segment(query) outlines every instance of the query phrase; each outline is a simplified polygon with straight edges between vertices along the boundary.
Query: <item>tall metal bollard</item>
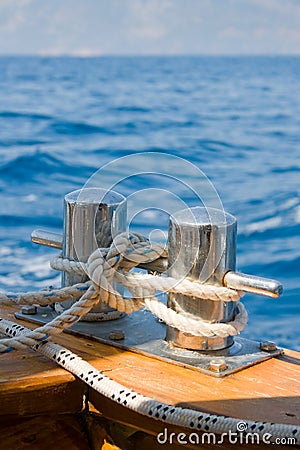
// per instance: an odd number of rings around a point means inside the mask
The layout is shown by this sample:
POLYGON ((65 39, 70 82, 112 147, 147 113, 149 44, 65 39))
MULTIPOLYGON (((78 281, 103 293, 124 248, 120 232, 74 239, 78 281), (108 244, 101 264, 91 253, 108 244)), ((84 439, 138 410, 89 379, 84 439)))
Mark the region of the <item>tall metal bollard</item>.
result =
MULTIPOLYGON (((236 253, 236 243, 237 221, 232 215, 213 208, 195 207, 179 211, 170 217, 169 232, 169 275, 177 279, 187 276, 191 278, 212 284, 223 286, 223 278, 226 272, 235 269, 236 253)), ((212 322, 227 322, 233 320, 235 313, 235 302, 222 302, 196 298, 191 296, 171 293, 168 296, 168 306, 177 311, 182 311, 212 322)), ((180 331, 171 327, 167 327, 166 340, 178 347, 201 351, 210 351, 223 349, 230 346, 233 342, 233 338, 207 337, 194 336, 180 331)))
MULTIPOLYGON (((91 253, 98 248, 107 247, 111 244, 113 237, 116 233, 126 231, 127 221, 127 202, 124 196, 116 192, 98 188, 86 188, 74 191, 66 195, 64 201, 64 223, 63 246, 63 256, 72 259, 79 261, 86 262, 91 253)), ((67 286, 86 281, 88 276, 69 274, 63 271, 62 280, 62 285, 67 286)), ((102 305, 97 305, 91 312, 103 312, 106 307, 102 305)), ((72 302, 68 301, 62 303, 66 307, 71 306, 72 302)))

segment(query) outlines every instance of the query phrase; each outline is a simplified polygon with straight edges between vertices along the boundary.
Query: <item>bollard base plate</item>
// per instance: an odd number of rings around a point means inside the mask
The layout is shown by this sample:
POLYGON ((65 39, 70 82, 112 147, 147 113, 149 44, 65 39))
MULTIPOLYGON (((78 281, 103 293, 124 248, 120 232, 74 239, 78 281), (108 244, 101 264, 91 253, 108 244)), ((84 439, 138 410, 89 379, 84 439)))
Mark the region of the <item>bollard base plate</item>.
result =
MULTIPOLYGON (((165 324, 156 319, 149 311, 141 310, 114 321, 96 322, 78 322, 64 332, 124 349, 199 371, 215 377, 223 377, 284 353, 282 349, 278 348, 268 351, 261 350, 259 342, 243 338, 236 337, 234 343, 228 348, 207 353, 175 347, 165 341, 166 329, 165 324), (221 363, 222 371, 212 371, 212 359, 215 365, 221 363), (117 332, 121 334, 123 339, 113 339, 117 332)), ((59 315, 50 307, 37 307, 37 314, 29 316, 20 312, 15 313, 16 318, 41 325, 49 322, 59 315)))

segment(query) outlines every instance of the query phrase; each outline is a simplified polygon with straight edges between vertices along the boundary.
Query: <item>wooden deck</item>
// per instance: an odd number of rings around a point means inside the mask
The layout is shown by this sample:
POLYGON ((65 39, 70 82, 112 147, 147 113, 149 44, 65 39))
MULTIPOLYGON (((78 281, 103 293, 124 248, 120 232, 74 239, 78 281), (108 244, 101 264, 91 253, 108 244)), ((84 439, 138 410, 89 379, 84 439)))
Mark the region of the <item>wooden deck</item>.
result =
MULTIPOLYGON (((145 395, 170 404, 239 418, 300 425, 300 354, 286 349, 285 355, 272 359, 224 378, 214 378, 201 373, 134 353, 69 335, 64 334, 55 340, 78 354, 113 379, 145 395)), ((66 429, 77 429, 78 425, 74 417, 83 411, 84 407, 88 408, 93 417, 101 416, 155 435, 163 430, 166 425, 152 419, 145 418, 105 398, 75 379, 72 375, 37 353, 28 350, 23 352, 17 351, 1 356, 0 383, 0 403, 1 429, 9 419, 19 420, 19 425, 30 417, 60 415, 66 420, 67 415, 73 414, 73 423, 66 429)), ((0 316, 15 321, 12 308, 2 308, 0 316)), ((64 446, 69 449, 85 448, 83 442, 81 447, 64 446)), ((153 439, 148 448, 156 449, 153 439)), ((168 426, 170 432, 180 430, 168 426)), ((24 448, 11 445, 4 448, 24 448)), ((147 448, 147 438, 142 448, 147 448)), ((221 445, 223 449, 232 447, 221 445)), ((170 448, 177 449, 174 444, 170 448)), ((33 327, 28 322, 26 326, 33 327)), ((52 428, 59 425, 52 424, 52 428)))

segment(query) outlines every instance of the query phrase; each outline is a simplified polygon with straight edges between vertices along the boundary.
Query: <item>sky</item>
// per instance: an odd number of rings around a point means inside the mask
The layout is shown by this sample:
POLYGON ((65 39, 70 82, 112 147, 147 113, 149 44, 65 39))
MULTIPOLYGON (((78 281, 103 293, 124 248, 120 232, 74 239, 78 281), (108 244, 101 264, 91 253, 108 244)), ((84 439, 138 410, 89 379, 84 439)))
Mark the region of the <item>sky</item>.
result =
POLYGON ((113 55, 186 54, 210 54, 214 55, 239 54, 300 54, 300 0, 0 0, 0 54, 74 55, 79 56, 113 55))

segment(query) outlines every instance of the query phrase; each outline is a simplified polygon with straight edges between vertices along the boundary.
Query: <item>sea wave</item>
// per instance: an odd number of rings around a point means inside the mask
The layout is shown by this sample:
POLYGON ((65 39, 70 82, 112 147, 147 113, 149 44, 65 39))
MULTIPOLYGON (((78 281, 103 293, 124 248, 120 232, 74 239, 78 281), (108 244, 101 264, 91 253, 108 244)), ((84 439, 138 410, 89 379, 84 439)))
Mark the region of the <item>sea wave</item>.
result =
POLYGON ((84 166, 73 160, 72 165, 64 159, 49 154, 49 153, 38 150, 32 152, 23 154, 19 154, 0 165, 0 172, 2 183, 5 179, 10 183, 15 182, 22 184, 23 182, 36 183, 40 185, 48 178, 57 178, 61 174, 66 176, 66 182, 68 177, 73 177, 79 174, 83 181, 87 172, 90 173, 91 168, 88 166, 84 166))
POLYGON ((50 115, 48 115, 31 111, 24 112, 22 111, 0 111, 0 121, 2 119, 1 118, 6 119, 20 119, 25 120, 23 119, 35 121, 41 121, 39 120, 46 121, 51 120, 54 118, 50 115))
MULTIPOLYGON (((249 336, 264 335, 283 345, 290 334, 290 323, 296 323, 297 303, 300 292, 299 280, 300 248, 299 128, 300 58, 210 58, 206 57, 134 58, 4 58, 0 60, 1 81, 0 86, 0 288, 13 290, 45 287, 59 281, 59 275, 49 269, 48 262, 54 251, 30 243, 30 233, 34 228, 45 227, 62 233, 63 198, 66 193, 82 187, 92 174, 106 163, 123 156, 140 152, 165 152, 187 159, 205 173, 214 184, 226 209, 238 218, 238 256, 239 270, 282 280, 284 284, 283 302, 271 303, 254 296, 244 298, 255 319, 249 326, 249 336), (266 318, 272 316, 266 328, 266 318)), ((172 180, 143 176, 155 160, 157 172, 174 169, 160 165, 158 156, 141 165, 138 158, 131 166, 141 176, 131 177, 122 187, 125 195, 153 187, 173 191, 188 204, 195 205, 196 200, 189 191, 179 187, 172 180)), ((152 228, 165 227, 166 223, 149 211, 132 223, 136 230, 148 235, 152 228)), ((104 173, 98 181, 107 184, 111 176, 121 178, 129 169, 121 164, 116 173, 104 173)), ((175 167, 179 178, 189 183, 189 174, 175 167)), ((150 199, 157 207, 161 207, 161 196, 150 199)), ((147 199, 146 195, 138 199, 142 208, 147 199)), ((300 343, 293 338, 294 349, 300 343)), ((193 179, 193 183, 200 185, 200 179, 193 179)))

